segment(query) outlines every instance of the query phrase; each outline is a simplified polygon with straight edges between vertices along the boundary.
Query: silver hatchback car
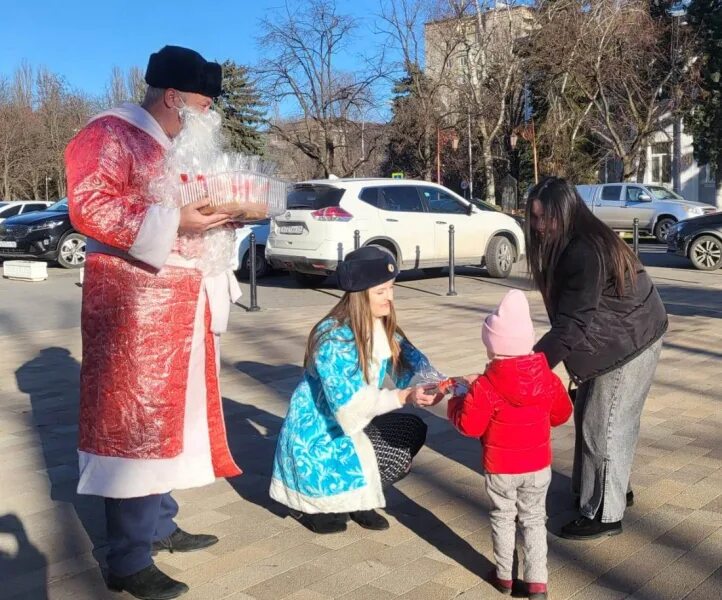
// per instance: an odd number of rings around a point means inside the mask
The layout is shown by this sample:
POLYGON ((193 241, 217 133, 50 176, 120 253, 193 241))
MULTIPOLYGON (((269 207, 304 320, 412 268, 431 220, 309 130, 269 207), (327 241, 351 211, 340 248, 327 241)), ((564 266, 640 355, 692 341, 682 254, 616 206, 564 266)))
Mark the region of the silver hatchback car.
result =
POLYGON ((613 184, 577 185, 577 190, 584 201, 599 219, 616 231, 632 231, 634 219, 638 217, 640 233, 647 233, 655 236, 660 243, 666 243, 670 228, 678 222, 682 220, 715 212, 716 208, 707 204, 688 201, 679 195, 660 185, 629 183, 617 183, 613 184))

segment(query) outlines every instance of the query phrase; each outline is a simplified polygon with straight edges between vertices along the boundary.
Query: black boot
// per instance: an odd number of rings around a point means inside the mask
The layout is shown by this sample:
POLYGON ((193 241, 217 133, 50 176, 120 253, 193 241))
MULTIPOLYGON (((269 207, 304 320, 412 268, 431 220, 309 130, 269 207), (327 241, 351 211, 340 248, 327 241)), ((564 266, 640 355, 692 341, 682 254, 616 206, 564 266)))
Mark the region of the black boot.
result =
POLYGON ((214 535, 202 534, 190 534, 178 528, 170 536, 159 541, 153 542, 152 549, 152 555, 156 555, 159 551, 180 552, 191 552, 212 546, 218 542, 218 538, 214 535))
POLYGON ((387 519, 373 510, 366 510, 364 511, 357 511, 349 513, 350 518, 359 525, 365 529, 381 531, 389 528, 389 523, 387 519))
POLYGON ((107 585, 109 590, 117 592, 125 591, 137 598, 143 600, 171 600, 189 591, 188 585, 168 577, 153 564, 132 575, 123 577, 116 576, 111 573, 108 574, 107 585))
POLYGON ((320 534, 328 534, 344 532, 347 528, 346 521, 346 517, 335 513, 327 513, 309 514, 294 510, 290 510, 290 515, 311 531, 320 534))
MULTIPOLYGON (((594 539, 606 536, 612 536, 622 533, 622 525, 621 521, 609 523, 604 523, 598 518, 592 519, 582 516, 562 527, 560 537, 567 539, 582 540, 594 539)), ((601 508, 599 513, 601 515, 601 508)))

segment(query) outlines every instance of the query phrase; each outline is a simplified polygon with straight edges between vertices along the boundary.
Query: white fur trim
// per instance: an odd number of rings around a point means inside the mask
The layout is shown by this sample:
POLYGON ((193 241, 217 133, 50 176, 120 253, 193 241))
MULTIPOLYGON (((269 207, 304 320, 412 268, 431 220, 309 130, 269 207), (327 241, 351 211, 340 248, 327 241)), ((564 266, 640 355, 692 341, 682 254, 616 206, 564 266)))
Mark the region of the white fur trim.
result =
POLYGON ((112 116, 123 120, 140 129, 152 137, 166 150, 170 147, 171 141, 160 125, 150 113, 140 106, 132 103, 124 103, 119 106, 100 113, 92 117, 89 121, 89 123, 104 117, 112 116))
POLYGON ((130 256, 147 264, 158 270, 164 266, 172 250, 177 234, 180 218, 180 210, 176 208, 151 205, 148 209, 138 234, 128 252, 130 256))
POLYGON ((351 437, 363 430, 374 417, 402 408, 396 390, 379 389, 375 386, 366 385, 356 392, 351 399, 336 412, 335 417, 345 434, 351 437))
POLYGON ((371 443, 365 433, 361 432, 352 438, 358 456, 360 461, 366 485, 359 489, 330 496, 315 498, 307 496, 286 486, 278 479, 272 478, 269 492, 271 497, 278 502, 290 508, 309 514, 343 512, 348 512, 381 508, 385 507, 385 497, 383 493, 377 460, 371 443))

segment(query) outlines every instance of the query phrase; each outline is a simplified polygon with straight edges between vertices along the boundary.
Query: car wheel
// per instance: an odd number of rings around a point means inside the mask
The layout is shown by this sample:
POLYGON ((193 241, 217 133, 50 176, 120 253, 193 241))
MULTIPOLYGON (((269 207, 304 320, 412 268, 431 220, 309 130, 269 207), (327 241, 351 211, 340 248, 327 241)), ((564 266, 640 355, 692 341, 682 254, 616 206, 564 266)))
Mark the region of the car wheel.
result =
POLYGON ((61 239, 58 248, 57 262, 64 268, 69 269, 80 268, 84 266, 86 255, 86 237, 77 233, 70 233, 61 239))
POLYGON ((655 226, 654 233, 656 238, 659 243, 666 244, 671 227, 676 224, 676 220, 672 218, 664 218, 659 220, 655 226))
POLYGON ((695 267, 700 270, 707 271, 713 271, 722 267, 722 240, 710 235, 705 235, 694 240, 690 247, 689 253, 689 257, 695 267))
POLYGON ((291 273, 296 282, 302 287, 319 287, 326 280, 327 276, 323 275, 308 274, 295 271, 291 273))
MULTIPOLYGON (((266 276, 270 270, 270 267, 265 258, 265 246, 256 245, 256 277, 259 278, 266 276)), ((246 279, 250 278, 250 252, 247 250, 243 257, 240 268, 238 269, 238 273, 241 278, 246 279)))
POLYGON ((516 252, 511 242, 505 237, 497 236, 492 239, 487 248, 486 259, 486 267, 490 276, 494 278, 506 278, 510 275, 515 259, 516 252))

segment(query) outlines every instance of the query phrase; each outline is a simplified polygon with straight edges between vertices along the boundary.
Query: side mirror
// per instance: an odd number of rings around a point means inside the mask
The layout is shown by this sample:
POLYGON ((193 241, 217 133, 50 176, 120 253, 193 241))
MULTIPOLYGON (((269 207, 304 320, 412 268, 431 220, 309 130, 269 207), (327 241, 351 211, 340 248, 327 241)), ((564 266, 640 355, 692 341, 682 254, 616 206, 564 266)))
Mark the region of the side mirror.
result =
POLYGON ((637 200, 640 201, 644 202, 648 202, 652 201, 652 197, 648 194, 646 193, 642 193, 638 195, 637 200))

